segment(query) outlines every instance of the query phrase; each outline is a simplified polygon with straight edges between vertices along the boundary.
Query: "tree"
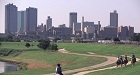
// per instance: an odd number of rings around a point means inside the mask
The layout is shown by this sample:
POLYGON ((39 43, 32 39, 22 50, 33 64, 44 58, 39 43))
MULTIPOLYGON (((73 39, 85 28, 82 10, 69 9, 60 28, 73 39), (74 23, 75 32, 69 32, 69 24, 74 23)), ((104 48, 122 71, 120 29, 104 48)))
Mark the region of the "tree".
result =
POLYGON ((20 42, 20 38, 16 38, 18 37, 14 38, 13 37, 13 41, 18 42, 20 42))
POLYGON ((27 43, 24 45, 28 48, 31 46, 29 45, 31 44, 27 43))
POLYGON ((117 38, 115 38, 112 40, 117 42, 118 41, 119 42, 120 41, 119 38, 115 37, 117 38))
POLYGON ((51 44, 50 48, 51 46, 51 50, 56 50, 54 51, 58 50, 57 46, 58 48, 57 44, 51 44))
POLYGON ((2 36, 0 36, 0 42, 3 42, 4 41, 4 37, 2 36))
POLYGON ((103 40, 110 40, 112 39, 108 37, 104 37, 103 40))
POLYGON ((8 36, 7 34, 5 40, 11 42, 13 42, 13 39, 14 35, 10 34, 8 36))
POLYGON ((42 49, 46 50, 50 45, 50 41, 48 40, 42 40, 37 46, 42 49))
POLYGON ((56 42, 61 39, 59 38, 54 38, 54 40, 52 41, 56 42))
POLYGON ((1 42, 0 45, 1 47, 1 42))
POLYGON ((138 41, 139 43, 140 39, 140 33, 134 33, 130 40, 133 41, 138 41))

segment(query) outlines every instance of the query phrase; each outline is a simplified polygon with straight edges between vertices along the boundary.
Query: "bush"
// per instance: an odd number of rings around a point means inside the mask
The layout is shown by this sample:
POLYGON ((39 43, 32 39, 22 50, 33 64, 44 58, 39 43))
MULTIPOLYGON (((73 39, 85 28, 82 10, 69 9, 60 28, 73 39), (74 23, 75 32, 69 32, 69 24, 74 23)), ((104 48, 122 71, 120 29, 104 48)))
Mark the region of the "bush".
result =
POLYGON ((29 45, 31 44, 27 43, 24 45, 28 48, 31 46, 29 45))
POLYGON ((58 50, 57 46, 58 48, 57 44, 53 44, 49 46, 52 48, 49 49, 54 50, 56 50, 54 51, 58 50))
POLYGON ((50 45, 50 41, 48 40, 42 40, 37 46, 42 49, 46 50, 50 45))
POLYGON ((118 39, 117 37, 112 40, 114 41, 120 41, 119 38, 118 39))

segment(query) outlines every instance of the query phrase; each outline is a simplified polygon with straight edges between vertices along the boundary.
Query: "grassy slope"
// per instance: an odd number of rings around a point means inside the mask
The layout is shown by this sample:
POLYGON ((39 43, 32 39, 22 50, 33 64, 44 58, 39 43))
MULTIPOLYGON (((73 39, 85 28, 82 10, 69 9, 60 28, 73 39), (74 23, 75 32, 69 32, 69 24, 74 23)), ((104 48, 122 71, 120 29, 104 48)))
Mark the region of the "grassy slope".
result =
POLYGON ((5 59, 18 61, 26 63, 38 65, 42 65, 41 67, 37 67, 33 65, 34 66, 30 67, 35 69, 23 70, 22 70, 15 72, 6 73, 0 74, 1 75, 39 75, 47 73, 51 73, 54 72, 56 64, 59 63, 63 64, 62 65, 63 70, 67 70, 71 69, 80 68, 87 66, 88 66, 100 63, 106 60, 107 59, 101 58, 80 56, 76 55, 72 55, 64 54, 56 52, 46 51, 41 50, 34 45, 37 45, 37 43, 31 43, 35 46, 28 48, 27 49, 24 45, 26 44, 22 42, 23 43, 18 43, 4 42, 0 48, 1 49, 5 48, 12 49, 23 50, 23 52, 19 55, 15 57, 12 56, 12 55, 4 57, 2 56, 0 56, 0 58, 5 59), (48 67, 43 67, 46 66, 48 67))
POLYGON ((140 69, 139 71, 140 67, 140 62, 137 62, 135 66, 133 67, 130 65, 126 67, 113 69, 109 70, 102 71, 90 73, 85 75, 140 75, 140 69))
MULTIPOLYGON (((140 58, 140 46, 126 45, 119 45, 103 44, 90 44, 86 43, 80 44, 74 43, 73 45, 69 43, 64 43, 66 44, 60 43, 59 42, 59 47, 62 48, 64 48, 70 51, 81 53, 93 52, 99 54, 106 55, 119 56, 124 54, 131 55, 131 53, 133 53, 137 56, 136 57, 140 58)), ((115 69, 102 71, 91 73, 86 75, 139 75, 140 71, 139 72, 140 66, 140 62, 137 62, 135 66, 134 67, 130 67, 132 66, 130 65, 124 68, 115 69)))
POLYGON ((137 54, 135 55, 140 58, 140 46, 125 45, 120 45, 106 44, 98 44, 84 43, 58 43, 60 49, 61 48, 65 48, 67 50, 74 52, 80 53, 84 53, 91 52, 103 55, 118 56, 125 54, 130 55, 131 55, 131 53, 137 54))

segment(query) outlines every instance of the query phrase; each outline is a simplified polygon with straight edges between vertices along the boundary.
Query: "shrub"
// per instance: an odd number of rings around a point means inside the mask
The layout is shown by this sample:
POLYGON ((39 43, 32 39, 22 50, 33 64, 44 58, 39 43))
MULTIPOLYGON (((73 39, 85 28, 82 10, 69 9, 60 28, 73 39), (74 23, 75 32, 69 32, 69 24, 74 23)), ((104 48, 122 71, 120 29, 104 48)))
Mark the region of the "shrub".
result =
POLYGON ((29 45, 31 44, 27 43, 24 45, 28 48, 31 46, 29 45))
POLYGON ((42 40, 37 46, 42 49, 46 50, 50 45, 50 41, 48 40, 42 40))
POLYGON ((50 49, 52 50, 56 50, 54 51, 58 50, 57 46, 58 48, 57 44, 51 44, 50 48, 51 47, 50 49))

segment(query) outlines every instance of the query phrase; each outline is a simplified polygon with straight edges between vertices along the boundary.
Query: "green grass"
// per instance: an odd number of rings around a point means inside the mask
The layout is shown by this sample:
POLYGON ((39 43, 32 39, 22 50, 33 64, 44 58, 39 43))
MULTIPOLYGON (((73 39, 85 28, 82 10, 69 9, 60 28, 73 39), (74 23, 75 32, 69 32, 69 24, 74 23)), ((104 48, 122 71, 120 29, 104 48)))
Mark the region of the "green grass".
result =
POLYGON ((72 52, 83 53, 91 52, 103 55, 116 56, 116 57, 124 54, 131 55, 131 53, 133 53, 137 56, 135 57, 139 57, 140 59, 140 46, 136 45, 138 46, 130 45, 122 45, 108 44, 103 44, 89 43, 58 43, 58 47, 61 48, 66 48, 64 49, 68 50, 72 52))
MULTIPOLYGON (((136 56, 136 57, 140 58, 140 46, 136 45, 122 45, 106 44, 99 44, 83 43, 64 43, 66 44, 62 43, 58 43, 60 49, 61 48, 66 48, 64 49, 68 50, 72 52, 83 53, 91 52, 103 55, 116 56, 116 57, 121 55, 126 54, 130 56, 132 54, 130 53, 134 53, 136 56)), ((109 70, 101 71, 96 72, 88 74, 86 75, 139 75, 140 73, 139 68, 140 70, 140 62, 137 62, 135 66, 133 67, 130 65, 126 67, 109 70)), ((106 65, 105 67, 107 67, 106 65)), ((102 68, 104 68, 103 66, 102 68)))
POLYGON ((55 71, 56 64, 58 63, 62 64, 62 67, 63 71, 73 69, 81 68, 93 65, 106 61, 106 59, 104 58, 92 57, 88 57, 82 56, 71 54, 65 54, 57 52, 47 51, 42 50, 37 47, 37 43, 33 42, 35 43, 29 42, 35 45, 30 47, 31 48, 26 48, 25 46, 25 42, 2 42, 2 45, 0 46, 0 50, 5 48, 8 49, 20 50, 23 52, 21 53, 17 56, 10 55, 8 56, 0 56, 0 59, 13 60, 19 62, 27 63, 29 64, 33 64, 41 66, 42 67, 37 67, 33 65, 34 66, 30 69, 26 70, 21 70, 16 72, 4 73, 0 74, 1 75, 40 75, 50 73, 54 73, 55 71), (48 66, 46 67, 43 66, 48 66))
POLYGON ((30 48, 26 48, 25 46, 26 42, 1 42, 0 50, 2 48, 15 49, 19 50, 23 50, 34 49, 32 50, 36 49, 40 49, 37 47, 38 42, 27 42, 31 44, 29 45, 33 45, 35 46, 30 46, 30 48))
MULTIPOLYGON (((69 54, 64 54, 56 52, 46 51, 40 50, 36 45, 39 43, 35 42, 31 43, 35 46, 31 46, 30 48, 26 48, 24 45, 26 44, 24 42, 20 43, 18 43, 4 42, 0 47, 0 49, 6 48, 9 49, 13 49, 25 51, 19 55, 15 57, 11 56, 13 55, 6 57, 0 57, 1 58, 12 60, 20 61, 24 62, 33 61, 40 61, 37 63, 41 63, 45 65, 49 65, 52 67, 45 68, 41 68, 26 70, 22 70, 15 72, 9 73, 5 73, 2 75, 39 75, 43 74, 50 73, 54 72, 56 64, 58 63, 62 63, 63 64, 62 66, 63 70, 67 70, 71 69, 80 68, 87 66, 88 66, 102 62, 106 60, 106 59, 88 57, 75 55, 69 54)), ((140 58, 140 46, 132 45, 122 45, 108 44, 104 44, 86 43, 58 43, 58 47, 60 48, 64 48, 69 51, 71 52, 82 53, 92 52, 97 54, 104 55, 115 56, 117 57, 121 55, 126 54, 130 56, 132 52, 133 53, 137 56, 136 57, 140 58)), ((131 74, 135 75, 139 75, 140 62, 137 62, 135 66, 133 67, 130 65, 126 67, 117 69, 108 70, 96 72, 88 74, 89 75, 131 75, 131 74)), ((107 67, 106 65, 105 67, 107 67)))
POLYGON ((100 71, 87 74, 85 75, 140 75, 140 69, 139 71, 140 67, 139 64, 140 66, 140 62, 137 62, 133 68, 131 65, 121 68, 117 68, 109 70, 100 71))

